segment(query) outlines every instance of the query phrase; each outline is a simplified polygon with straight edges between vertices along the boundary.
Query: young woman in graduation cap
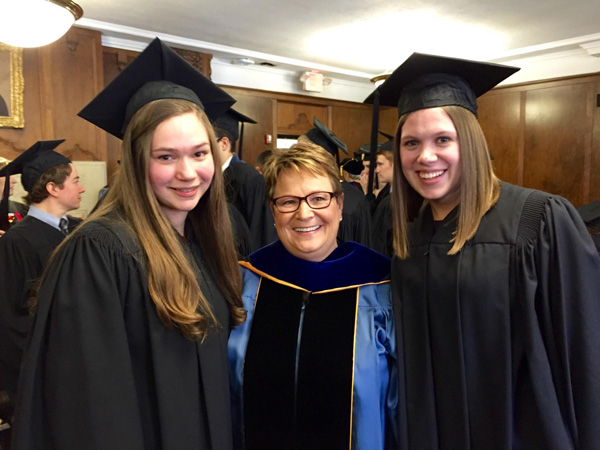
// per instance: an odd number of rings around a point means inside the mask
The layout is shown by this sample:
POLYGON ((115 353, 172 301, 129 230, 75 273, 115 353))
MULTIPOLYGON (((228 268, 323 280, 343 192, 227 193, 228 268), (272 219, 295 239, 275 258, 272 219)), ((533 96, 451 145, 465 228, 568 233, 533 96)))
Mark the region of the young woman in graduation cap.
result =
POLYGON ((37 311, 30 344, 23 361, 12 448, 83 449, 231 449, 232 439, 226 345, 230 328, 245 319, 240 297, 240 278, 221 177, 220 162, 215 155, 216 141, 207 116, 226 111, 234 101, 157 39, 81 112, 81 116, 123 140, 120 172, 103 202, 79 229, 71 235, 56 252, 39 288, 37 311))
POLYGON ((232 331, 229 346, 236 441, 240 449, 270 449, 333 450, 337 449, 380 450, 391 447, 395 441, 396 381, 396 358, 389 278, 390 259, 356 242, 338 243, 337 236, 345 198, 334 158, 321 147, 309 142, 301 142, 289 149, 275 150, 266 162, 263 173, 279 240, 251 254, 248 262, 243 262, 243 300, 249 316, 247 322, 232 331))
POLYGON ((400 117, 395 138, 395 168, 392 193, 395 253, 392 271, 394 309, 405 385, 399 389, 400 431, 403 449, 600 449, 600 262, 585 227, 571 204, 561 197, 504 183, 495 177, 484 136, 476 118, 476 98, 518 69, 414 53, 380 88, 382 102, 397 103, 400 117))

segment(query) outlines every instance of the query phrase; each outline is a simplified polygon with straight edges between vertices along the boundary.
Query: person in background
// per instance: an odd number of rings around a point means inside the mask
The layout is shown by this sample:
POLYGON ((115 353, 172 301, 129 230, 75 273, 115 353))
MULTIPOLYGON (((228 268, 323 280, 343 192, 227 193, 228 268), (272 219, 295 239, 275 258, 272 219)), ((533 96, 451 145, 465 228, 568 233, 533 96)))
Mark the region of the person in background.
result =
MULTIPOLYGON (((7 177, 0 177, 0 215, 7 214, 7 220, 0 220, 0 238, 10 226, 22 220, 26 215, 29 209, 29 207, 25 204, 8 199, 8 203, 2 201, 6 194, 7 199, 13 195, 14 186, 17 184, 17 178, 13 176, 7 177), (5 187, 7 192, 5 194, 5 187)), ((11 161, 7 159, 0 157, 0 170, 7 166, 11 161)))
POLYGON ((267 149, 258 154, 257 158, 256 156, 255 165, 255 169, 262 175, 263 168, 265 164, 267 159, 269 158, 272 153, 272 149, 267 149))
POLYGON ((600 254, 600 200, 595 200, 582 206, 577 209, 585 224, 592 238, 594 245, 600 254))
POLYGON ((387 189, 381 190, 375 202, 375 210, 373 214, 372 225, 373 232, 372 241, 372 248, 389 257, 393 257, 393 230, 391 200, 390 192, 393 179, 394 165, 393 159, 394 159, 393 151, 389 150, 379 150, 377 153, 377 167, 375 171, 379 180, 384 183, 387 189))
MULTIPOLYGON (((357 242, 367 246, 371 246, 371 219, 369 207, 364 195, 357 189, 347 182, 343 180, 342 185, 345 198, 342 218, 343 220, 338 229, 338 239, 340 242, 351 241, 357 242)), ((327 127, 315 117, 313 122, 315 126, 304 135, 299 137, 298 142, 309 142, 320 146, 327 151, 338 161, 338 148, 348 154, 347 146, 327 127)))
POLYGON ((392 286, 404 384, 399 390, 401 449, 467 448, 478 449, 600 449, 600 301, 600 258, 575 207, 559 196, 500 182, 494 174, 485 138, 477 119, 476 98, 519 69, 511 67, 414 53, 378 88, 385 102, 397 101, 400 120, 397 127, 392 195, 395 257, 392 266, 392 286))
POLYGON ((230 328, 243 322, 245 316, 240 297, 240 274, 228 215, 216 139, 207 116, 223 113, 235 101, 157 38, 78 114, 122 140, 121 166, 115 180, 96 211, 58 247, 40 284, 30 342, 23 360, 14 424, 13 450, 36 448, 77 449, 224 449, 231 449, 232 439, 227 359, 227 342, 230 328))
POLYGON ((341 180, 348 183, 355 188, 362 192, 362 187, 360 183, 361 173, 364 169, 363 163, 357 159, 349 158, 345 158, 340 164, 340 170, 341 180))
POLYGON ((271 212, 266 203, 265 187, 263 177, 250 166, 243 161, 235 154, 236 144, 239 134, 239 124, 245 122, 256 123, 256 122, 235 110, 231 109, 213 122, 213 127, 218 140, 227 197, 228 202, 236 208, 244 219, 250 232, 250 251, 253 251, 276 240, 276 234, 273 224, 273 218, 271 212))
POLYGON ((396 438, 395 422, 397 388, 396 355, 388 275, 390 267, 390 259, 353 241, 339 244, 336 238, 345 198, 335 160, 322 147, 302 141, 288 149, 276 149, 264 169, 267 191, 280 240, 250 255, 249 262, 241 262, 243 274, 243 301, 248 314, 247 322, 233 330, 229 342, 230 372, 237 448, 252 450, 281 448, 381 450, 394 447, 396 438))
POLYGON ((0 397, 4 399, 0 406, 1 418, 11 423, 16 397, 21 361, 32 319, 28 310, 28 299, 34 283, 41 274, 51 253, 81 220, 67 216, 68 212, 79 208, 84 189, 79 180, 77 169, 68 158, 53 150, 65 140, 40 141, 25 151, 12 162, 0 170, 0 176, 4 180, 19 173, 25 189, 28 193, 26 200, 30 206, 29 213, 25 218, 12 226, 0 240, 0 284, 2 291, 0 298, 0 379, 0 397))

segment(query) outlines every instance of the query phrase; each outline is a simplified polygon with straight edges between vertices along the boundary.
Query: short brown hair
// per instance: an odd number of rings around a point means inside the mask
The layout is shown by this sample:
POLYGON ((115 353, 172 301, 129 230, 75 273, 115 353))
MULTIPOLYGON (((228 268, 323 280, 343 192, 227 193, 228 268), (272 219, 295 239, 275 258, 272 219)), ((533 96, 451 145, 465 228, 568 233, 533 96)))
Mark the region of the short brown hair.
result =
POLYGON ((44 200, 49 196, 46 185, 51 182, 61 189, 62 189, 65 181, 72 171, 71 163, 64 163, 52 167, 42 174, 38 180, 34 184, 31 190, 24 198, 25 201, 28 205, 41 203, 44 200))
POLYGON ((316 176, 327 176, 330 180, 335 194, 338 195, 342 193, 343 189, 339 178, 339 174, 337 166, 333 156, 320 146, 308 141, 301 141, 287 149, 275 149, 264 166, 263 171, 268 199, 272 200, 279 175, 283 172, 289 169, 293 169, 298 172, 304 170, 316 176))

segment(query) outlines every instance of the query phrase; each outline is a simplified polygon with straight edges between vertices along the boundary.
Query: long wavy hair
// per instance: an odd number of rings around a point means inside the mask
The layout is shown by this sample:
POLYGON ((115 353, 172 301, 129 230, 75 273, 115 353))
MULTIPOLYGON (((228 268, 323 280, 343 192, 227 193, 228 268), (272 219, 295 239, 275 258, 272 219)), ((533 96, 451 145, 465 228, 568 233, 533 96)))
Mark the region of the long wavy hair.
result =
MULTIPOLYGON (((462 249, 466 242, 474 236, 485 213, 497 202, 500 191, 499 181, 494 173, 485 137, 477 119, 470 111, 458 106, 442 106, 454 124, 459 138, 461 171, 459 208, 457 229, 452 240, 453 245, 447 254, 451 255, 456 254, 462 249)), ((400 145, 403 126, 410 113, 400 117, 397 127, 394 143, 394 162, 395 166, 392 192, 394 251, 402 260, 409 256, 408 224, 416 218, 423 207, 428 203, 408 182, 403 173, 400 158, 400 145)))
POLYGON ((115 211, 140 244, 146 256, 149 291, 160 319, 167 327, 178 328, 189 340, 204 339, 210 327, 219 326, 210 305, 198 284, 194 268, 181 244, 180 239, 161 209, 150 183, 148 173, 152 136, 159 124, 172 117, 189 113, 195 113, 208 132, 215 169, 211 184, 196 206, 188 215, 204 259, 221 291, 228 302, 232 327, 246 320, 241 299, 241 279, 224 190, 221 165, 218 155, 216 138, 207 116, 198 106, 188 101, 173 99, 164 99, 151 102, 136 112, 126 130, 122 145, 122 153, 120 169, 112 186, 96 211, 87 220, 97 220, 115 211))

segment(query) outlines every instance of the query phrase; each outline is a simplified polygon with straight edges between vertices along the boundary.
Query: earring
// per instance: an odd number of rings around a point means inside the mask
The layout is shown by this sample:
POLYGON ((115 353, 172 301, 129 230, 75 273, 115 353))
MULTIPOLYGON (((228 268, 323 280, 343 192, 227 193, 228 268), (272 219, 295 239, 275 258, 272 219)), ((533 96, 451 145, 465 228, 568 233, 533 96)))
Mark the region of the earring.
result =
POLYGON ((342 217, 340 217, 339 221, 342 222, 342 217))
POLYGON ((274 228, 276 228, 276 223, 274 223, 274 228))

